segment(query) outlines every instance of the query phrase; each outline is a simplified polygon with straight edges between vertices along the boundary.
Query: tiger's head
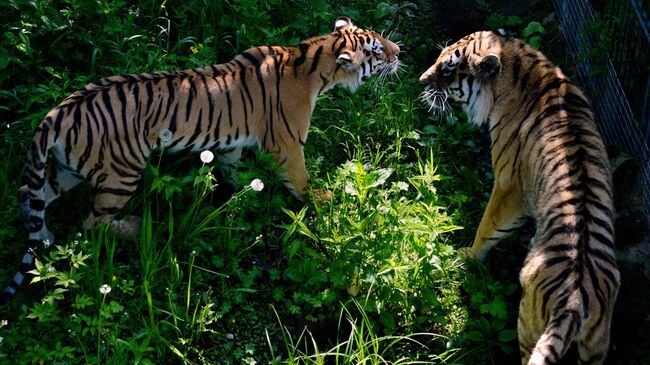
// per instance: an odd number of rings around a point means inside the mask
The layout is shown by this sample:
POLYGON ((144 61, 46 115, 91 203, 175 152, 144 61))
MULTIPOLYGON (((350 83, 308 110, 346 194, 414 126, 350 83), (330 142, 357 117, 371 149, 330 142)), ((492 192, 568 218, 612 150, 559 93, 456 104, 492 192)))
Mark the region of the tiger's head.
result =
POLYGON ((334 41, 332 48, 336 61, 335 76, 334 82, 327 86, 327 90, 335 85, 345 86, 353 91, 360 85, 374 75, 378 75, 381 81, 389 74, 395 74, 398 70, 400 65, 398 57, 400 50, 399 45, 390 41, 375 31, 362 29, 354 26, 348 17, 342 16, 336 20, 333 33, 334 41))
POLYGON ((501 49, 504 42, 504 38, 493 32, 484 31, 472 33, 453 44, 444 48, 434 64, 420 76, 420 82, 425 89, 422 95, 423 99, 435 109, 442 112, 446 111, 448 98, 458 103, 468 115, 471 122, 479 126, 487 121, 494 102, 493 96, 502 66, 501 61, 501 49))

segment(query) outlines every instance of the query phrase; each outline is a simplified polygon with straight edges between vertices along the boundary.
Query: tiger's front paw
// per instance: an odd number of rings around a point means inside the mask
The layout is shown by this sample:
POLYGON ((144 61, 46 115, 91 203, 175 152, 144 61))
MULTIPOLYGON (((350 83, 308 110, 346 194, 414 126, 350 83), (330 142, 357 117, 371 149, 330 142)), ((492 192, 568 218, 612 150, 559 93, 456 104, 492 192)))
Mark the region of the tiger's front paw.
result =
POLYGON ((142 218, 137 216, 126 216, 119 220, 113 220, 110 224, 110 229, 118 236, 122 238, 126 238, 133 237, 140 235, 142 223, 142 218))
POLYGON ((471 247, 463 247, 459 249, 458 252, 461 257, 466 258, 474 259, 475 257, 471 250, 471 247))
POLYGON ((472 248, 474 247, 464 247, 460 249, 459 250, 459 254, 463 257, 467 259, 472 259, 481 261, 485 261, 486 255, 487 254, 478 253, 472 248))
POLYGON ((331 203, 334 199, 334 195, 332 191, 328 189, 326 190, 320 189, 316 189, 311 191, 312 197, 313 195, 313 200, 319 204, 323 205, 331 203))

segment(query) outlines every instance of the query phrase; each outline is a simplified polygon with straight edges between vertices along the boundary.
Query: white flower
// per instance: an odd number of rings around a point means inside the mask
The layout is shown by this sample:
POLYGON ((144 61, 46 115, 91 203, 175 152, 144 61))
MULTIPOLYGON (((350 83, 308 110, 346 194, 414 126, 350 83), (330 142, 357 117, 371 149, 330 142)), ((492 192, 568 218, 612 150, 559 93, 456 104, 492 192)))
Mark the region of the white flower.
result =
POLYGON ((47 248, 51 245, 51 241, 49 239, 45 239, 43 242, 44 247, 47 248))
POLYGON ((406 182, 400 181, 396 183, 396 187, 397 186, 399 190, 406 191, 407 191, 409 186, 408 185, 406 182))
POLYGON ((99 289, 99 290, 101 294, 106 295, 112 290, 110 286, 107 284, 103 284, 99 289))
POLYGON ((230 333, 226 333, 225 337, 229 340, 233 340, 235 338, 234 334, 230 333))
POLYGON ((51 266, 49 266, 47 270, 47 272, 52 273, 56 271, 55 267, 51 266))
POLYGON ((212 151, 208 150, 204 150, 200 155, 200 158, 202 162, 207 164, 213 161, 214 157, 214 155, 212 151))
POLYGON ((350 195, 354 195, 353 196, 357 195, 357 194, 356 190, 351 182, 348 182, 345 187, 345 192, 350 195))
POLYGON ((162 129, 159 133, 159 137, 163 145, 165 145, 169 142, 170 142, 173 136, 173 133, 168 129, 162 129))
POLYGON ((263 190, 264 186, 264 184, 262 180, 255 178, 257 179, 252 180, 250 184, 250 186, 253 190, 258 192, 263 190))
POLYGON ((80 232, 78 232, 77 235, 78 238, 81 238, 82 237, 82 233, 80 232))
POLYGON ((67 251, 69 255, 73 255, 74 253, 74 251, 70 248, 71 249, 67 249, 69 250, 67 251))
POLYGON ((3 327, 8 325, 8 320, 4 320, 0 321, 0 327, 3 327))

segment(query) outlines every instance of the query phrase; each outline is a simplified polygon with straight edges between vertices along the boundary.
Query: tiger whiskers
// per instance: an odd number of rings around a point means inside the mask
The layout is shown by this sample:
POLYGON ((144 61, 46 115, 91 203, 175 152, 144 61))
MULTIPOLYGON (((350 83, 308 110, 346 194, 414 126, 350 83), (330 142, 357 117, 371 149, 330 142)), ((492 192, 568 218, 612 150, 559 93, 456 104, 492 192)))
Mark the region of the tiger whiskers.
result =
POLYGON ((401 81, 399 74, 405 72, 406 65, 405 67, 403 63, 398 63, 395 70, 395 75, 397 78, 397 79, 401 81))
MULTIPOLYGON (((389 40, 390 40, 393 35, 394 34, 396 30, 395 29, 391 29, 385 37, 384 35, 384 31, 381 32, 381 36, 386 39, 389 40)), ((398 41, 394 43, 398 45, 399 46, 400 46, 399 41, 398 41)))
POLYGON ((433 114, 443 117, 447 116, 450 112, 448 102, 448 95, 445 91, 441 90, 433 89, 427 89, 420 94, 420 98, 426 103, 430 105, 428 112, 433 112, 433 114))
MULTIPOLYGON (((386 79, 391 72, 392 72, 392 68, 388 67, 381 70, 377 77, 377 80, 380 85, 382 85, 384 84, 386 79)), ((398 79, 399 81, 399 76, 396 75, 398 79)))
POLYGON ((384 66, 379 70, 376 79, 379 84, 383 84, 388 76, 393 73, 397 79, 400 80, 399 76, 399 72, 402 72, 404 67, 402 63, 398 61, 395 61, 395 64, 391 63, 384 66))
POLYGON ((443 43, 437 43, 436 46, 440 51, 443 51, 449 47, 449 43, 451 42, 450 38, 443 43))

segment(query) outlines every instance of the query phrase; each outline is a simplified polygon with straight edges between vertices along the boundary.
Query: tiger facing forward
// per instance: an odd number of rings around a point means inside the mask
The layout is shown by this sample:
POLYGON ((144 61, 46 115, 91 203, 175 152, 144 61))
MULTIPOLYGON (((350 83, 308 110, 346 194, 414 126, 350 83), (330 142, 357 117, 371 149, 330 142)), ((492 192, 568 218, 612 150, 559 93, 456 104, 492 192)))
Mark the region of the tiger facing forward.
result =
POLYGON ((523 224, 529 215, 536 219, 537 229, 520 275, 523 292, 519 310, 518 333, 522 364, 536 365, 556 363, 565 353, 571 343, 577 343, 580 364, 602 364, 608 351, 611 316, 619 285, 619 274, 615 260, 612 216, 613 212, 609 165, 605 148, 586 97, 566 76, 541 53, 520 40, 502 37, 492 32, 476 32, 443 49, 436 62, 419 78, 425 89, 423 96, 434 108, 444 109, 448 97, 460 104, 473 124, 489 126, 495 182, 489 202, 477 230, 473 246, 466 251, 470 255, 483 260, 492 247, 523 224))
MULTIPOLYGON (((53 239, 46 228, 44 217, 45 208, 64 191, 69 190, 85 179, 95 187, 94 208, 83 224, 86 229, 100 223, 109 224, 124 235, 139 231, 138 221, 130 216, 118 221, 113 219, 136 190, 151 151, 162 148, 166 151, 198 151, 208 149, 227 150, 223 162, 233 162, 239 158, 243 147, 256 146, 271 154, 278 165, 283 167, 285 184, 297 198, 302 199, 308 180, 303 151, 317 96, 338 85, 354 90, 372 75, 383 77, 398 70, 399 46, 373 31, 356 28, 347 16, 336 19, 334 30, 331 34, 308 39, 293 47, 267 46, 248 49, 228 63, 177 72, 162 72, 108 77, 94 82, 65 99, 61 104, 48 113, 37 129, 28 152, 26 174, 28 184, 19 191, 19 200, 29 231, 30 246, 53 239), (46 166, 48 151, 54 155, 56 163, 46 166)), ((4 295, 6 302, 23 280, 23 272, 33 263, 33 255, 29 252, 24 256, 21 271, 17 273, 4 295)))

